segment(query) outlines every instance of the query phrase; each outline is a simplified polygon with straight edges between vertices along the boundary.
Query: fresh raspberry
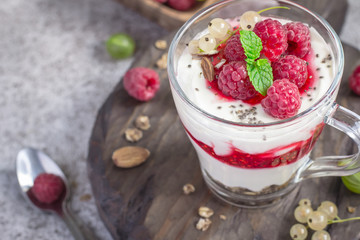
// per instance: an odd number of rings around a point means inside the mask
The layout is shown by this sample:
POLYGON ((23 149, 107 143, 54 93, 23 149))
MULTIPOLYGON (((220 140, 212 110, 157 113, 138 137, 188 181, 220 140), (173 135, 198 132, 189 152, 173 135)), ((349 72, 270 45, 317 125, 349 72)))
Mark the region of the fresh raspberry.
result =
POLYGON ((59 176, 52 174, 46 173, 42 173, 35 178, 34 184, 31 190, 34 195, 40 202, 49 204, 59 199, 60 195, 62 194, 65 189, 65 186, 63 181, 59 176))
POLYGON ((185 11, 189 9, 193 6, 195 5, 196 1, 194 0, 168 0, 167 2, 169 6, 177 10, 181 11, 185 11))
POLYGON ((273 73, 273 77, 275 80, 284 78, 289 79, 289 81, 295 84, 299 88, 301 88, 305 83, 308 77, 307 65, 305 61, 293 55, 287 55, 283 57, 282 57, 277 61, 272 63, 273 73))
POLYGON ((233 35, 226 43, 226 45, 224 49, 224 53, 225 57, 229 62, 234 61, 241 61, 246 59, 246 58, 242 44, 240 40, 239 35, 233 35))
POLYGON ((300 58, 303 58, 309 52, 311 48, 310 37, 310 32, 308 27, 302 23, 300 22, 291 22, 284 25, 287 30, 288 48, 286 52, 288 54, 294 55, 300 58))
POLYGON ((254 97, 257 93, 249 79, 248 74, 246 68, 246 63, 243 61, 233 61, 223 66, 223 68, 220 73, 218 79, 218 87, 226 96, 230 96, 235 99, 246 100, 254 97))
POLYGON ((291 117, 297 114, 298 110, 300 109, 301 103, 300 94, 298 89, 296 85, 292 83, 287 79, 280 79, 275 81, 274 81, 273 85, 269 87, 267 91, 267 95, 261 102, 262 107, 264 108, 265 112, 272 116, 276 118, 283 119, 291 117))
POLYGON ((143 101, 147 101, 153 98, 158 90, 160 86, 160 81, 157 72, 151 69, 142 67, 135 67, 126 72, 123 81, 124 87, 128 94, 138 100, 143 101))
POLYGON ((352 91, 358 95, 360 95, 360 65, 358 66, 357 66, 349 78, 349 84, 352 91))
POLYGON ((280 55, 284 53, 288 46, 287 39, 286 29, 284 27, 279 21, 271 19, 265 19, 265 20, 258 22, 255 26, 253 30, 256 34, 262 41, 263 48, 261 52, 263 54, 271 61, 276 61, 280 56, 280 55))

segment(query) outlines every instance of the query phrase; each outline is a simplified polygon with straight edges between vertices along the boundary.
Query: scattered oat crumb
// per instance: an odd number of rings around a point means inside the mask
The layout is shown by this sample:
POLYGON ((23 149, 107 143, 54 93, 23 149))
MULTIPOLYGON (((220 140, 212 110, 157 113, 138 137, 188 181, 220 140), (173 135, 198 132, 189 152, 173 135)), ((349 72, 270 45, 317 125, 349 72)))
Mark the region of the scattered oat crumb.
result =
POLYGON ((195 188, 192 184, 188 183, 189 184, 185 184, 183 187, 183 190, 184 194, 189 195, 191 193, 195 192, 195 188))
POLYGON ((196 225, 196 227, 198 230, 205 231, 208 229, 211 224, 212 223, 210 219, 206 218, 200 218, 196 225))
POLYGON ((71 180, 70 185, 72 189, 76 189, 78 187, 78 183, 76 181, 72 181, 71 180))
POLYGON ((150 123, 149 118, 148 116, 140 115, 142 116, 138 116, 135 121, 135 126, 140 129, 143 130, 147 130, 151 127, 150 123))
POLYGON ((155 47, 162 50, 167 48, 167 41, 165 40, 157 40, 155 43, 155 47))
POLYGON ((201 206, 198 210, 199 217, 200 216, 204 218, 210 218, 214 213, 214 211, 208 207, 204 206, 201 206))
POLYGON ((91 195, 89 194, 85 194, 81 196, 80 197, 80 201, 89 201, 91 199, 91 195))
POLYGON ((224 215, 222 214, 218 216, 221 218, 219 219, 225 220, 228 218, 224 215))
POLYGON ((156 65, 159 69, 163 69, 167 68, 167 53, 164 53, 158 61, 157 59, 156 65))
POLYGON ((356 210, 356 208, 351 206, 349 206, 348 205, 347 210, 349 213, 354 213, 356 210))
POLYGON ((125 130, 125 136, 126 140, 128 140, 130 142, 136 142, 140 140, 143 136, 143 135, 142 131, 136 128, 129 128, 125 130))

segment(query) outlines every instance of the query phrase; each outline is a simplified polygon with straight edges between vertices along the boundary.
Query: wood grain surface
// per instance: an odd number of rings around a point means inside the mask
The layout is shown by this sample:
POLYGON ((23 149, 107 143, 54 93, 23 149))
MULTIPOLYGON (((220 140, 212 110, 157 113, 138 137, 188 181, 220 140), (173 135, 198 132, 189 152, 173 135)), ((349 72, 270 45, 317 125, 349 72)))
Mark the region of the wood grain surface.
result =
MULTIPOLYGON (((325 199, 337 203, 340 218, 360 216, 360 196, 349 192, 338 177, 327 177, 303 181, 287 198, 270 207, 257 209, 247 209, 234 207, 222 202, 210 193, 202 178, 196 154, 182 127, 171 96, 166 70, 158 70, 161 80, 161 88, 155 98, 145 103, 139 102, 128 96, 120 82, 108 98, 99 111, 89 143, 88 174, 100 216, 114 239, 131 239, 135 240, 152 239, 181 239, 185 240, 202 239, 221 240, 225 239, 260 240, 289 239, 289 228, 296 223, 293 213, 298 201, 303 198, 310 198, 315 208, 325 199), (145 147, 151 151, 150 157, 143 165, 130 169, 122 169, 115 166, 110 158, 115 149, 128 145, 145 147), (124 131, 129 127, 133 127, 135 118, 140 115, 150 116, 151 128, 144 132, 144 136, 138 143, 130 143, 124 139, 124 131), (212 223, 209 229, 203 232, 196 229, 195 225, 199 219, 197 212, 200 206, 208 206, 216 212, 211 218, 212 223), (193 194, 185 195, 181 189, 185 183, 191 183, 197 188, 193 194), (349 206, 357 207, 356 212, 351 214, 345 209, 349 206), (219 215, 226 215, 226 220, 221 219, 219 215)), ((327 155, 353 153, 356 149, 351 140, 339 131, 326 126, 312 153, 313 157, 327 155)), ((347 45, 344 45, 346 59, 344 75, 337 102, 341 105, 360 114, 360 97, 354 95, 349 89, 347 83, 348 76, 360 59, 359 51, 347 45)), ((349 222, 329 225, 327 229, 335 240, 351 240, 360 239, 360 221, 349 222)), ((151 47, 132 65, 155 68, 155 63, 165 51, 151 47)), ((166 40, 172 39, 172 34, 166 40)))

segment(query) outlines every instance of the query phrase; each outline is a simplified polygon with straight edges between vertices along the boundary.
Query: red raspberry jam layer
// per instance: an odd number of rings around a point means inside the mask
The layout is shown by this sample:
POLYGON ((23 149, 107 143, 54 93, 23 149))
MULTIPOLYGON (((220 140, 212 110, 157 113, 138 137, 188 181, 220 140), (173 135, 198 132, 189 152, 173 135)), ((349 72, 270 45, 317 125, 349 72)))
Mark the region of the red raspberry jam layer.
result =
POLYGON ((202 142, 197 139, 185 128, 186 131, 192 140, 208 154, 219 161, 224 163, 235 167, 246 168, 271 168, 286 165, 295 162, 303 157, 310 152, 323 129, 325 123, 320 123, 322 124, 317 125, 315 129, 310 132, 312 136, 308 139, 303 141, 299 141, 288 145, 275 148, 260 154, 251 154, 244 152, 237 148, 231 145, 231 153, 227 155, 222 156, 215 154, 214 148, 202 142), (281 155, 277 155, 275 154, 285 149, 291 149, 291 150, 281 155))

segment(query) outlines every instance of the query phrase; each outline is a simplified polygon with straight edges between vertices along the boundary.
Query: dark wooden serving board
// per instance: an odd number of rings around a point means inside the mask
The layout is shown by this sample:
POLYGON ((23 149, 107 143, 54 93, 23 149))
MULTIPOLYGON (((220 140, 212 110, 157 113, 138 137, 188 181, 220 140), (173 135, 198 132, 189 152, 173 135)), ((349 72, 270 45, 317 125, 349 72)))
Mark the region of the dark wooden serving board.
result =
MULTIPOLYGON (((315 206, 325 199, 336 202, 340 211, 339 216, 343 218, 360 215, 360 196, 349 192, 338 177, 332 177, 308 180, 301 183, 298 189, 278 204, 272 207, 252 210, 233 207, 222 202, 211 194, 203 181, 195 152, 185 134, 176 112, 169 88, 166 71, 161 69, 161 90, 151 102, 141 103, 128 96, 120 83, 106 101, 99 112, 90 141, 88 161, 89 177, 100 216, 115 239, 182 239, 186 240, 197 239, 289 239, 289 228, 295 223, 293 212, 299 200, 304 197, 310 198, 315 206), (122 169, 115 167, 111 159, 112 152, 120 146, 133 145, 147 147, 151 152, 151 156, 143 165, 130 169, 122 169), (124 129, 133 126, 134 119, 141 114, 149 116, 152 127, 144 133, 144 137, 136 144, 128 143, 124 137, 124 129), (199 231, 194 227, 198 219, 197 210, 202 204, 215 210, 210 229, 204 232, 199 231), (183 195, 182 188, 185 183, 192 183, 196 188, 195 194, 183 195), (351 214, 346 211, 347 206, 359 207, 355 214, 351 214), (228 218, 222 221, 219 217, 221 213, 228 218)), ((326 127, 317 144, 313 153, 315 157, 330 154, 346 154, 354 151, 352 142, 339 131, 326 127)), ((343 106, 360 113, 360 98, 351 93, 347 85, 347 79, 360 55, 357 50, 344 44, 346 56, 346 67, 338 101, 343 106)), ((332 225, 328 229, 334 239, 348 240, 353 239, 360 239, 360 221, 332 225)), ((159 58, 163 52, 151 47, 133 66, 154 67, 155 60, 159 58)))
MULTIPOLYGON (((100 109, 90 139, 88 161, 88 174, 100 216, 114 239, 131 239, 135 240, 152 239, 179 239, 190 240, 197 239, 226 240, 239 239, 246 240, 250 239, 263 240, 289 239, 289 229, 295 222, 293 212, 300 198, 310 198, 316 207, 321 201, 328 200, 335 202, 339 208, 339 217, 344 218, 360 216, 360 196, 349 192, 338 177, 330 177, 307 180, 301 183, 298 188, 286 198, 274 206, 258 209, 246 209, 234 207, 222 202, 210 193, 202 178, 196 154, 181 125, 171 95, 166 70, 158 70, 161 80, 161 88, 155 98, 148 102, 142 103, 128 96, 120 82, 100 109), (133 169, 122 169, 115 167, 110 157, 114 150, 127 145, 147 147, 151 152, 151 157, 143 164, 133 169), (150 116, 151 128, 144 132, 144 136, 138 143, 128 143, 124 137, 125 128, 132 127, 135 118, 141 114, 150 116), (194 227, 199 218, 197 211, 200 206, 209 206, 216 213, 211 217, 212 223, 209 229, 203 233, 194 227), (192 183, 197 190, 191 195, 183 195, 182 186, 187 183, 192 183), (359 207, 352 215, 346 211, 347 206, 359 207), (227 220, 220 219, 219 214, 225 215, 227 220)), ((343 133, 326 126, 313 152, 314 157, 323 155, 352 153, 357 148, 343 133)), ((348 76, 360 58, 359 51, 347 45, 344 45, 346 60, 344 75, 337 102, 360 114, 360 97, 353 95, 347 85, 348 76)), ((348 240, 360 239, 360 220, 346 223, 334 224, 327 227, 333 239, 348 240)), ((165 51, 151 47, 136 60, 134 66, 141 66, 155 68, 155 63, 165 51)), ((173 36, 167 36, 168 42, 173 36)))

